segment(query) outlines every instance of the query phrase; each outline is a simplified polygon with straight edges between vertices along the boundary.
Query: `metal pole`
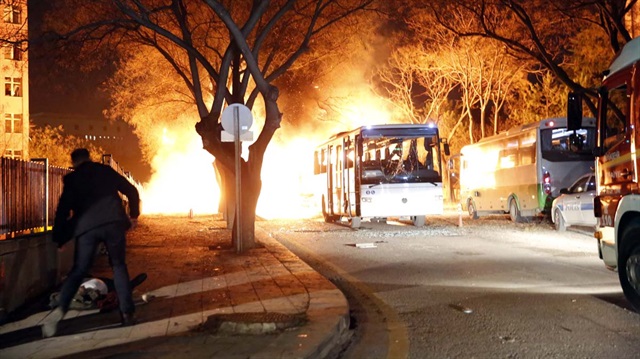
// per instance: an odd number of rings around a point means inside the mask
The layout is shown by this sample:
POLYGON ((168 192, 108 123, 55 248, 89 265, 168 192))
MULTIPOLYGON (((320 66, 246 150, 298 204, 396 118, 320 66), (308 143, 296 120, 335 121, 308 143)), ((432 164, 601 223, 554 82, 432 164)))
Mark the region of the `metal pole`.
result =
POLYGON ((48 158, 44 158, 45 176, 45 189, 44 193, 45 197, 44 204, 45 209, 44 214, 44 231, 46 232, 48 231, 49 217, 49 167, 48 158))
POLYGON ((234 126, 235 157, 235 187, 236 211, 235 215, 236 227, 237 253, 242 253, 243 249, 243 241, 241 221, 241 210, 242 206, 241 191, 241 154, 242 150, 240 138, 240 121, 239 108, 235 107, 233 110, 234 126))

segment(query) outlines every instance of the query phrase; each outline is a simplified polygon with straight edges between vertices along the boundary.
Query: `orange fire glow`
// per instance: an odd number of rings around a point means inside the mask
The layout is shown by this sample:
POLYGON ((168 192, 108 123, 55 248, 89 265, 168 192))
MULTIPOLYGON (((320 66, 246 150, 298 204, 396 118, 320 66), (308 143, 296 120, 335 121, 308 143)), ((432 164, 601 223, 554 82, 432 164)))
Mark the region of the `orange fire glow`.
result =
POLYGON ((153 159, 151 164, 153 172, 150 182, 144 185, 141 195, 142 199, 143 213, 148 214, 186 214, 192 211, 197 214, 208 214, 217 212, 220 195, 213 167, 213 157, 209 153, 202 149, 202 139, 191 129, 185 130, 191 133, 180 135, 164 129, 159 135, 162 144, 157 154, 153 159))
MULTIPOLYGON (((331 122, 335 128, 316 128, 312 131, 291 134, 283 128, 277 133, 266 151, 262 172, 263 185, 256 212, 258 216, 268 219, 281 218, 309 218, 320 214, 320 202, 318 194, 322 191, 324 185, 322 179, 313 175, 313 152, 316 146, 326 141, 331 134, 370 124, 390 123, 391 119, 390 110, 379 110, 381 101, 372 96, 369 100, 363 99, 352 101, 350 106, 345 106, 339 119, 331 122)), ((179 135, 165 129, 158 135, 162 140, 161 149, 152 161, 153 174, 149 183, 144 185, 143 198, 143 214, 188 214, 192 209, 194 214, 210 214, 217 213, 220 191, 216 181, 212 163, 214 158, 203 149, 201 139, 190 127, 187 135, 179 135)), ((247 156, 248 143, 244 143, 243 157, 247 156)), ((255 126, 253 130, 255 139, 260 131, 255 126)))

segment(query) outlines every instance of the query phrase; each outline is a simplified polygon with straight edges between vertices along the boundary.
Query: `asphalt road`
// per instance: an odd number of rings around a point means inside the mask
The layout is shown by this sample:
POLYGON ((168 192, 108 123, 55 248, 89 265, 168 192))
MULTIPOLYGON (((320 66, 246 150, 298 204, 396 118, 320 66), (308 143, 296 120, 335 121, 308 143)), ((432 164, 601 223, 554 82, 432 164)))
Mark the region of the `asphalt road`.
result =
POLYGON ((473 221, 465 218, 461 228, 455 215, 429 218, 425 227, 418 228, 401 221, 384 224, 363 222, 362 228, 355 230, 336 224, 326 224, 320 219, 301 221, 267 221, 258 224, 335 283, 348 297, 352 311, 354 336, 351 345, 340 355, 345 358, 583 358, 637 358, 640 354, 640 316, 627 304, 617 281, 617 274, 606 269, 597 255, 596 243, 588 229, 557 233, 548 222, 515 224, 500 216, 473 221))

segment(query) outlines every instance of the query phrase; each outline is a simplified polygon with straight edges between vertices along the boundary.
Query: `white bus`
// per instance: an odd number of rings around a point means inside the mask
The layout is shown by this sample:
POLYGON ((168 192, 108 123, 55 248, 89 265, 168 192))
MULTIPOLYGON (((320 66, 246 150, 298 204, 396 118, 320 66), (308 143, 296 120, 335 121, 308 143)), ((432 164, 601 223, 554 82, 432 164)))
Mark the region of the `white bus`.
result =
POLYGON ((583 129, 569 132, 566 128, 566 118, 551 118, 534 123, 515 127, 503 133, 485 138, 474 144, 464 146, 461 151, 460 186, 462 207, 467 210, 471 218, 476 219, 482 214, 499 213, 508 213, 514 222, 519 222, 525 217, 531 217, 548 214, 553 199, 559 195, 560 189, 570 186, 576 179, 592 170, 594 163, 593 149, 596 143, 595 119, 583 118, 583 129))
MULTIPOLYGON (((432 124, 397 124, 368 126, 336 134, 327 142, 318 147, 315 152, 314 173, 322 177, 325 184, 321 199, 322 211, 325 221, 332 222, 347 219, 353 228, 359 227, 362 218, 368 218, 374 221, 385 221, 389 217, 396 217, 402 219, 411 219, 416 226, 424 225, 426 215, 443 214, 443 190, 442 186, 441 143, 437 127, 432 124)), ((448 156, 448 145, 444 144, 444 151, 448 156)))

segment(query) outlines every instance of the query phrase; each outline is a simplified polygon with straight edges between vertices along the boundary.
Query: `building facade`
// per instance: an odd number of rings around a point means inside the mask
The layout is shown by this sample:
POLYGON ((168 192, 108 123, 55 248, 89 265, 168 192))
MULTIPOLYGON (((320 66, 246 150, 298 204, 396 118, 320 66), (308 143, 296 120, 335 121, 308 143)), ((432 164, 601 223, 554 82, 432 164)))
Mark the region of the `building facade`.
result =
POLYGON ((4 124, 0 128, 0 155, 7 157, 25 159, 29 158, 28 148, 29 130, 29 108, 27 54, 24 50, 26 46, 27 33, 27 0, 0 0, 0 6, 2 13, 2 20, 0 24, 0 37, 9 41, 2 41, 0 56, 0 77, 4 83, 4 90, 0 99, 0 107, 4 124))

